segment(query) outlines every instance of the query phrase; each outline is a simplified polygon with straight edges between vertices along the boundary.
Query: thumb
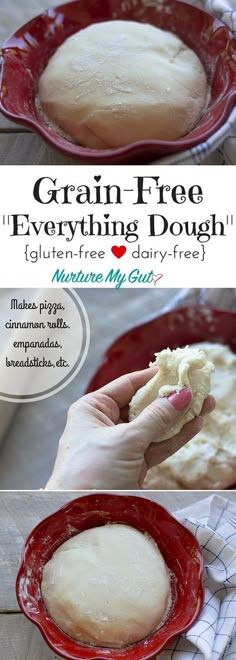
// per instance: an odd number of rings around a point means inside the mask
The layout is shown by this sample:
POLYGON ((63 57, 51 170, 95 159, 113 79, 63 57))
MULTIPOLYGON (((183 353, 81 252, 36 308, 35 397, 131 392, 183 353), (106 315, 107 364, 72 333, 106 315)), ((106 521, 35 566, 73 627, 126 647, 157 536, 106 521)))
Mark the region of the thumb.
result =
POLYGON ((130 422, 130 426, 138 435, 143 437, 147 446, 152 442, 162 442, 163 436, 165 434, 183 417, 190 404, 192 397, 191 389, 185 388, 179 392, 175 392, 168 397, 158 398, 154 401, 141 412, 136 419, 130 422))

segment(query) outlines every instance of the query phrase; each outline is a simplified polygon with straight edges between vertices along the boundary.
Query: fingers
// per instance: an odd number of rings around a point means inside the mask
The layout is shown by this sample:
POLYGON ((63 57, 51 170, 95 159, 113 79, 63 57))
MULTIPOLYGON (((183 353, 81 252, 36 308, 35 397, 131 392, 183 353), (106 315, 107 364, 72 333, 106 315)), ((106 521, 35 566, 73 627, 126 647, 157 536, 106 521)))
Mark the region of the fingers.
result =
POLYGON ((147 368, 147 369, 135 372, 122 376, 106 385, 98 390, 96 392, 104 394, 109 397, 110 397, 116 402, 120 409, 122 409, 128 405, 133 396, 139 388, 145 385, 158 371, 158 367, 147 368))
POLYGON ((120 421, 123 422, 127 423, 129 420, 129 405, 126 406, 120 410, 120 421))
POLYGON ((191 401, 192 396, 191 391, 187 388, 185 388, 178 393, 174 393, 169 397, 158 398, 143 410, 129 425, 130 431, 134 432, 142 438, 145 446, 147 447, 152 442, 156 442, 158 443, 166 432, 172 429, 175 425, 183 416, 191 401))
MULTIPOLYGON (((203 403, 202 409, 200 413, 201 417, 203 417, 213 411, 215 407, 215 401, 214 397, 210 395, 210 396, 207 397, 203 403)), ((123 422, 127 422, 128 420, 129 409, 129 405, 126 405, 120 412, 120 420, 123 422)))
POLYGON ((204 416, 211 413, 214 409, 215 407, 215 399, 213 396, 209 395, 205 400, 203 403, 202 409, 200 415, 203 416, 204 416))
POLYGON ((185 425, 178 434, 171 438, 160 443, 152 443, 148 448, 145 453, 145 459, 147 466, 147 470, 162 462, 177 451, 196 435, 202 429, 203 423, 203 419, 200 417, 196 417, 185 425))
POLYGON ((101 388, 85 395, 71 405, 67 415, 69 419, 74 418, 78 413, 93 414, 98 420, 106 425, 110 421, 116 425, 119 421, 128 421, 129 402, 137 390, 148 382, 158 371, 158 367, 154 367, 124 375, 113 381, 101 388), (102 417, 99 416, 100 412, 102 417))

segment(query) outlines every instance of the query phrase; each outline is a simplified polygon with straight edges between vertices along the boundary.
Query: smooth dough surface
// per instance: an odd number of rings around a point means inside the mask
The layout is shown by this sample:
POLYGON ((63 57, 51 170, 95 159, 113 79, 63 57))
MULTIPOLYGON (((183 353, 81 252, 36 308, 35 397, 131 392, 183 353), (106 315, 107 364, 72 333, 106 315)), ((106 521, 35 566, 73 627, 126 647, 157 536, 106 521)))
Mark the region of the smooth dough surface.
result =
POLYGON ((158 438, 158 443, 176 435, 187 422, 199 415, 204 400, 208 395, 210 391, 211 379, 211 375, 214 370, 214 365, 207 357, 205 351, 186 346, 185 348, 178 348, 174 350, 165 349, 159 353, 155 354, 156 360, 149 366, 158 366, 159 369, 157 373, 146 385, 139 389, 133 397, 130 403, 129 416, 130 421, 139 415, 143 409, 158 397, 167 396, 174 392, 178 392, 184 387, 188 387, 192 392, 192 399, 182 419, 158 438))
POLYGON ((207 81, 203 66, 197 55, 173 34, 147 24, 129 21, 112 21, 103 23, 96 23, 76 33, 65 41, 52 56, 39 81, 39 98, 41 106, 46 115, 77 143, 92 148, 103 149, 122 146, 138 140, 150 139, 175 140, 189 133, 198 122, 203 114, 207 97, 207 81))
POLYGON ((236 481, 236 409, 235 404, 236 382, 236 355, 225 345, 218 343, 204 343, 195 345, 204 350, 209 358, 215 365, 215 371, 212 376, 212 382, 211 393, 216 397, 216 409, 204 418, 204 425, 202 431, 176 453, 159 465, 149 471, 145 481, 145 487, 153 489, 222 489, 234 485, 236 481))
POLYGON ((170 580, 167 568, 158 548, 153 540, 130 526, 115 524, 90 529, 80 533, 61 545, 44 568, 41 587, 43 599, 50 615, 61 629, 72 637, 85 643, 100 646, 121 647, 145 638, 159 625, 168 608, 170 593, 170 580))

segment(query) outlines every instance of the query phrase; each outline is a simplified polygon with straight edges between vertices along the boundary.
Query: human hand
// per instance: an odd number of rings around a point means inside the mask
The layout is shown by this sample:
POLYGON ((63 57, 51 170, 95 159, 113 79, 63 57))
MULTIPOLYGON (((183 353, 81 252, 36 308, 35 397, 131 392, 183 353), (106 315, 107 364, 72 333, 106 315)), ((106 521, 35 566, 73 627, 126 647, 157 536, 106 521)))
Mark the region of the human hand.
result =
POLYGON ((58 452, 54 468, 46 488, 53 490, 114 489, 134 489, 141 488, 148 469, 160 463, 173 454, 201 430, 203 423, 202 417, 214 410, 215 401, 210 395, 205 401, 200 416, 187 423, 175 437, 158 443, 158 437, 173 426, 184 414, 191 400, 191 391, 186 388, 179 393, 166 398, 158 398, 151 404, 134 420, 128 423, 128 406, 135 392, 149 381, 157 371, 157 366, 122 376, 96 391, 82 397, 70 407, 65 429, 59 443, 58 452))

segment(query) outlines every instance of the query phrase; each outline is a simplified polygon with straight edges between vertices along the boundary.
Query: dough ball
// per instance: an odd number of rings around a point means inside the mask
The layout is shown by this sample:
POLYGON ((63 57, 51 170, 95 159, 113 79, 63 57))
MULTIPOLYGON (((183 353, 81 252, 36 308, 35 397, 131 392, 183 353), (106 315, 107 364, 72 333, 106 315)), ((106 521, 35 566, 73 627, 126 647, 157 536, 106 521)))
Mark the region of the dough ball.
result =
POLYGON ((176 435, 187 422, 199 415, 204 401, 210 391, 210 381, 214 366, 208 359, 204 351, 187 346, 184 348, 178 348, 172 351, 168 348, 155 355, 156 359, 150 366, 158 366, 159 370, 155 376, 144 386, 137 391, 130 402, 129 419, 131 421, 141 413, 143 409, 158 397, 169 396, 172 392, 177 392, 187 386, 192 392, 192 399, 182 419, 159 437, 158 441, 160 442, 176 435))
POLYGON ((41 106, 47 116, 77 143, 95 149, 105 149, 123 146, 138 140, 176 140, 190 132, 199 121, 206 105, 207 93, 207 82, 203 66, 197 55, 173 34, 144 23, 124 21, 111 21, 103 23, 97 23, 79 31, 65 41, 51 58, 39 81, 39 98, 41 106))
POLYGON ((170 592, 170 580, 166 565, 154 541, 137 530, 125 525, 115 524, 90 529, 80 533, 61 545, 44 568, 41 587, 43 599, 49 613, 59 627, 70 636, 84 643, 106 647, 121 647, 138 641, 149 635, 160 623, 168 608, 170 592))
POLYGON ((190 347, 203 349, 207 356, 215 365, 215 371, 212 376, 212 384, 211 391, 216 399, 216 409, 204 418, 204 425, 199 434, 172 456, 159 465, 149 471, 145 481, 145 487, 152 489, 222 489, 234 485, 236 481, 236 414, 235 403, 236 381, 236 355, 224 344, 203 342, 190 347))

